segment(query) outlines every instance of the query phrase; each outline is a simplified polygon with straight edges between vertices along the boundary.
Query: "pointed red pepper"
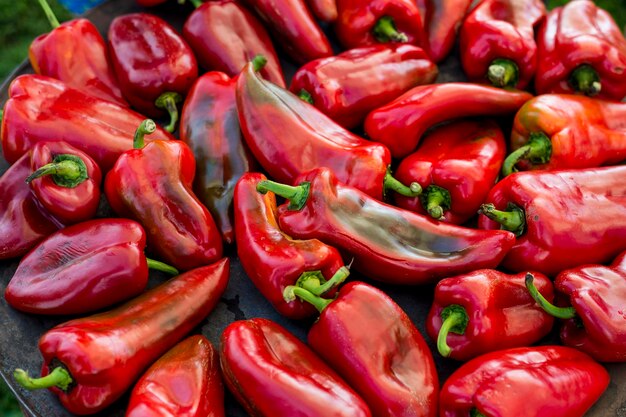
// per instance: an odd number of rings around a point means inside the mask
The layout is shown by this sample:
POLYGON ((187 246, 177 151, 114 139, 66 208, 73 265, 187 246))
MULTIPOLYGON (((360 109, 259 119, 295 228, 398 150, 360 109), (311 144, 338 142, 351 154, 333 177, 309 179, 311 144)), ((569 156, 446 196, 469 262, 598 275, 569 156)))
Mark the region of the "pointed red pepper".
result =
POLYGON ((179 343, 160 358, 147 370, 133 388, 125 417, 224 417, 224 391, 221 377, 218 353, 210 342, 202 335, 194 335, 179 343))
POLYGON ((434 62, 439 62, 445 59, 453 47, 457 37, 457 33, 466 14, 473 0, 417 0, 417 5, 425 27, 425 32, 427 36, 423 43, 423 47, 434 62))
POLYGON ((308 6, 317 19, 324 22, 329 22, 331 23, 337 21, 338 15, 336 0, 306 0, 308 6))

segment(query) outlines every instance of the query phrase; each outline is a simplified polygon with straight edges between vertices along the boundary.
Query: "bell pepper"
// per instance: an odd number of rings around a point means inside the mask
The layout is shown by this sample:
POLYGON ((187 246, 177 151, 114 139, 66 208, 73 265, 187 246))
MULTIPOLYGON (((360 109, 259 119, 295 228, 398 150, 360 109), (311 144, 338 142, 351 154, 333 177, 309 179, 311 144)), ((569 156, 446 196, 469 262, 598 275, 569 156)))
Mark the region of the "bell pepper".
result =
POLYGON ((460 26, 465 17, 468 10, 473 0, 417 0, 417 5, 424 24, 424 29, 427 36, 423 43, 424 48, 434 62, 439 62, 445 59, 452 49, 456 40, 456 36, 460 26))
POLYGON ((30 162, 32 173, 24 180, 28 183, 37 200, 45 210, 65 225, 77 223, 91 219, 96 215, 100 199, 100 187, 102 176, 100 169, 93 159, 85 153, 62 141, 55 142, 39 142, 34 145, 31 152, 30 162))
POLYGON ((194 52, 200 65, 206 69, 224 72, 231 77, 238 75, 243 67, 257 55, 263 56, 267 61, 265 67, 260 70, 261 75, 266 79, 281 87, 285 86, 284 76, 275 50, 269 35, 263 26, 251 12, 234 0, 220 0, 203 3, 198 0, 193 0, 197 8, 186 20, 183 29, 183 36, 194 52))
POLYGON ((144 13, 136 13, 116 17, 111 23, 108 32, 109 47, 114 69, 124 96, 133 107, 149 117, 160 117, 165 110, 169 115, 170 123, 164 128, 169 132, 174 132, 178 118, 178 105, 191 87, 198 76, 197 61, 191 48, 172 26, 157 16, 144 13))
MULTIPOLYGON (((316 310, 307 303, 286 303, 283 298, 283 291, 287 286, 308 280, 325 283, 335 275, 348 276, 340 254, 336 249, 323 243, 316 239, 298 240, 291 238, 278 227, 276 200, 273 192, 262 195, 255 190, 259 182, 267 179, 263 174, 247 173, 242 176, 235 189, 235 217, 237 252, 243 268, 247 275, 278 312, 287 317, 297 319, 312 316, 316 310)), ((329 291, 332 286, 325 286, 323 292, 329 291)))
POLYGON ((410 89, 418 85, 431 83, 436 79, 438 71, 436 66, 422 49, 413 45, 401 44, 399 45, 376 45, 349 50, 338 55, 309 62, 298 70, 291 80, 290 91, 311 104, 339 124, 348 129, 353 128, 361 124, 369 112, 391 101, 410 89))
POLYGON ((439 381, 432 355, 423 337, 407 315, 394 301, 383 292, 363 282, 351 282, 342 287, 336 299, 324 299, 301 287, 288 287, 285 292, 285 300, 293 300, 297 297, 314 305, 321 314, 308 332, 308 344, 359 393, 368 404, 375 417, 435 417, 437 413, 437 397, 439 390, 439 381))
POLYGON ((370 411, 365 403, 330 367, 307 346, 281 326, 265 318, 254 318, 234 322, 227 326, 221 337, 220 355, 223 374, 227 386, 248 414, 260 417, 283 416, 315 417, 326 416, 349 417, 371 417, 370 411))
POLYGON ((541 346, 516 348, 494 352, 478 357, 463 365, 450 376, 444 385, 440 394, 440 417, 484 417, 505 416, 528 417, 582 417, 586 412, 600 397, 609 385, 609 374, 602 366, 580 351, 562 346, 541 346))
POLYGON ((411 198, 400 196, 395 197, 396 205, 405 209, 428 215, 441 221, 456 224, 463 224, 474 216, 496 181, 506 152, 505 140, 501 130, 494 121, 461 121, 451 123, 435 129, 424 139, 418 150, 402 160, 396 171, 397 178, 402 182, 418 182, 424 190, 420 196, 411 198))
POLYGON ((219 359, 219 354, 208 340, 203 335, 194 335, 186 339, 175 346, 153 364, 135 385, 132 391, 126 413, 126 417, 225 417, 224 404, 224 390, 221 378, 219 359))
POLYGON ((317 19, 322 21, 331 23, 337 21, 338 15, 336 0, 306 0, 307 4, 309 8, 313 14, 317 19))
POLYGON ((599 8, 591 0, 579 0, 570 2, 564 6, 551 10, 537 35, 538 53, 538 65, 535 86, 538 94, 553 93, 580 93, 601 98, 620 101, 626 96, 626 41, 621 29, 615 22, 609 13, 599 8))
POLYGON ((345 48, 349 49, 381 43, 397 42, 414 44, 420 46, 424 43, 424 36, 423 21, 415 0, 337 0, 338 17, 334 25, 335 31, 340 42, 345 48))
POLYGON ((30 154, 27 153, 5 171, 0 180, 0 260, 9 259, 22 256, 40 241, 63 226, 42 209, 24 179, 32 173, 30 166, 30 154))
POLYGON ((467 83, 446 83, 415 87, 393 101, 371 112, 365 120, 365 132, 370 139, 385 144, 389 149, 393 157, 402 158, 414 151, 426 131, 436 124, 460 118, 479 116, 501 116, 513 114, 526 102, 531 99, 532 95, 526 92, 513 90, 505 90, 498 88, 467 83))
POLYGON ((579 96, 560 94, 550 94, 536 97, 524 104, 515 117, 510 143, 512 152, 506 159, 501 173, 505 176, 519 169, 533 169, 552 170, 596 167, 602 165, 616 164, 626 159, 626 125, 623 121, 626 116, 626 103, 615 103, 579 96))
POLYGON ((161 259, 179 269, 186 270, 205 265, 222 257, 222 241, 211 214, 192 192, 192 185, 195 173, 195 161, 192 151, 185 143, 178 141, 154 141, 144 145, 143 135, 155 131, 155 123, 149 119, 142 122, 135 135, 134 148, 122 154, 105 179, 105 193, 110 206, 118 215, 139 221, 147 232, 149 247, 155 251, 161 259))
POLYGON ((73 20, 60 24, 46 0, 38 0, 54 30, 49 33, 41 35, 32 42, 29 48, 29 59, 35 73, 56 78, 85 93, 124 106, 128 106, 122 95, 121 91, 110 64, 105 42, 98 30, 89 20, 81 18, 73 20))
POLYGON ((333 50, 326 36, 314 19, 306 5, 304 0, 277 1, 273 0, 244 0, 244 4, 253 9, 285 51, 296 63, 303 64, 312 60, 333 55, 333 50))
POLYGON ((596 169, 523 172, 513 174, 498 183, 490 192, 486 200, 489 204, 482 205, 478 224, 481 229, 503 229, 515 232, 518 237, 513 247, 505 257, 501 266, 515 272, 531 270, 554 276, 563 270, 587 263, 601 263, 609 261, 626 249, 626 165, 596 169))
MULTIPOLYGON (((444 279, 439 282, 435 288, 434 301, 426 320, 426 330, 431 339, 436 340, 438 351, 442 356, 464 361, 485 353, 507 348, 529 346, 538 341, 550 332, 554 321, 552 317, 537 306, 532 297, 524 290, 526 273, 511 275, 495 270, 483 269, 466 274, 444 279)), ((543 274, 533 273, 538 286, 538 291, 550 301, 554 300, 554 289, 551 281, 543 274)))
POLYGON ((483 0, 465 19, 460 31, 460 52, 462 68, 471 82, 489 82, 497 87, 503 87, 523 89, 527 87, 533 78, 537 69, 537 45, 535 41, 535 32, 546 16, 546 10, 543 0, 483 0))
POLYGON ((382 199, 386 190, 393 190, 404 195, 413 196, 418 195, 421 190, 418 184, 404 185, 395 180, 388 169, 391 162, 389 151, 385 146, 368 141, 355 135, 338 125, 314 107, 300 99, 292 93, 264 80, 254 72, 252 64, 248 64, 237 79, 237 104, 240 124, 246 142, 256 159, 272 178, 282 182, 293 183, 297 176, 312 169, 322 166, 331 168, 340 180, 378 199, 382 199))
POLYGON ((48 388, 57 395, 61 403, 69 412, 81 415, 93 414, 105 408, 123 395, 140 376, 145 369, 182 339, 188 333, 205 319, 219 301, 227 286, 229 273, 229 260, 225 258, 216 263, 189 271, 172 279, 128 302, 110 311, 62 323, 43 334, 38 342, 43 358, 42 377, 36 379, 29 377, 27 372, 21 369, 15 369, 14 378, 19 384, 28 390, 48 388))
POLYGON ((9 305, 18 310, 38 314, 78 314, 92 312, 139 295, 145 288, 148 282, 148 268, 162 271, 177 275, 177 270, 159 262, 146 258, 143 252, 146 245, 146 234, 142 227, 135 221, 123 219, 96 219, 64 228, 51 235, 36 246, 21 260, 5 291, 5 298, 9 305))
POLYGON ((555 289, 569 301, 570 307, 557 307, 539 293, 531 277, 526 278, 526 284, 532 296, 547 313, 564 320, 560 335, 561 340, 564 344, 582 351, 602 362, 626 362, 626 324, 624 308, 624 300, 626 296, 626 266, 624 262, 626 252, 623 252, 611 266, 597 265, 585 265, 563 271, 555 279, 555 289))
MULTIPOLYGON (((119 155, 131 147, 133 134, 137 127, 145 117, 125 107, 88 95, 70 87, 62 82, 49 77, 34 75, 24 75, 14 79, 9 88, 9 99, 5 105, 1 129, 2 148, 4 157, 9 163, 14 163, 39 141, 64 141, 89 155, 94 159, 104 173, 108 171, 116 161, 119 155)), ((171 135, 158 127, 154 139, 175 139, 171 135)))
POLYGON ((515 238, 511 232, 495 230, 486 232, 434 221, 429 218, 379 202, 354 188, 338 182, 337 178, 328 168, 319 168, 311 171, 298 179, 299 185, 294 187, 267 181, 260 182, 256 189, 262 192, 270 191, 290 201, 278 208, 279 224, 282 230, 295 238, 308 239, 316 238, 353 256, 355 269, 370 278, 388 283, 417 285, 434 282, 438 279, 483 268, 495 268, 513 245, 515 238))

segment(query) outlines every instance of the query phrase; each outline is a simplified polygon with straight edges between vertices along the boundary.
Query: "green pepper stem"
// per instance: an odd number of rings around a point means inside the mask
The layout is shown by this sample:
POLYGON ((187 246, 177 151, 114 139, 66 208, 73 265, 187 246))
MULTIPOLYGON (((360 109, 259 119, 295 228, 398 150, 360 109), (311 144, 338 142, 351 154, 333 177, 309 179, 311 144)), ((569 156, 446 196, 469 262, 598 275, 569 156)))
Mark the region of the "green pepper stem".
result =
POLYGON ((199 0, 190 0, 190 1, 195 8, 198 8, 204 4, 203 1, 199 0))
POLYGON ((515 171, 515 165, 521 160, 527 160, 534 164, 544 164, 550 161, 552 154, 552 145, 550 140, 546 134, 542 132, 532 132, 529 137, 527 144, 519 148, 510 154, 504 161, 502 169, 502 175, 507 176, 515 171))
POLYGON ((42 8, 49 22, 53 29, 59 27, 60 25, 59 21, 58 20, 53 11, 49 5, 46 0, 38 0, 40 5, 42 8))
POLYGON ((437 339, 437 347, 440 354, 444 357, 449 357, 452 351, 447 342, 448 333, 452 332, 458 334, 464 334, 469 321, 469 317, 464 307, 454 304, 444 308, 441 313, 442 323, 437 339))
POLYGON ((73 188, 79 185, 88 179, 87 167, 82 159, 76 155, 66 154, 62 154, 55 156, 52 162, 41 167, 25 179, 26 183, 29 183, 36 179, 44 176, 51 175, 56 185, 67 188, 73 188))
POLYGON ((182 96, 175 92, 165 92, 159 96, 155 102, 156 107, 161 109, 165 109, 169 115, 170 119, 169 124, 164 127, 165 130, 171 133, 175 130, 179 117, 179 113, 177 105, 178 103, 182 102, 182 96))
POLYGON ((179 271, 174 267, 165 263, 150 258, 146 258, 147 262, 148 268, 151 269, 167 273, 173 275, 178 275, 179 271))
POLYGON ((295 300, 296 296, 307 302, 311 304, 321 313, 333 300, 325 299, 312 293, 312 292, 300 287, 294 286, 287 286, 283 292, 283 297, 286 302, 291 302, 295 300))
POLYGON ((406 34, 398 31, 395 25, 393 18, 389 16, 384 16, 376 23, 373 29, 373 33, 376 40, 382 43, 393 42, 407 42, 408 38, 406 34))
POLYGON ((341 266, 330 279, 324 282, 324 279, 320 271, 315 271, 305 272, 300 276, 296 282, 296 286, 304 289, 319 297, 328 291, 344 282, 350 274, 348 267, 341 266))
POLYGON ((479 411, 478 410, 477 408, 472 408, 470 411, 470 417, 487 417, 479 411))
POLYGON ((145 143, 144 136, 156 132, 156 125, 154 121, 150 119, 146 119, 141 122, 134 135, 133 146, 134 149, 139 149, 143 148, 145 143))
POLYGON ((558 307, 549 302, 537 289, 534 283, 534 277, 531 273, 527 273, 525 279, 525 284, 531 296, 545 312, 557 318, 564 319, 571 319, 577 316, 575 308, 571 307, 558 307))
POLYGON ((595 96, 601 92, 602 86, 599 74, 592 66, 585 64, 586 65, 581 65, 572 71, 569 81, 573 89, 588 96, 595 96))
POLYGON ((449 210, 451 206, 451 199, 449 191, 444 188, 434 185, 429 185, 421 197, 421 202, 424 208, 429 214, 429 215, 435 219, 442 219, 445 210, 449 210))
POLYGON ((517 85, 519 78, 519 68, 515 62, 509 59, 503 59, 495 59, 488 68, 487 77, 492 84, 496 87, 504 88, 507 87, 514 87, 517 85))
POLYGON ((408 187, 402 183, 392 175, 390 169, 388 168, 384 177, 383 182, 383 186, 384 194, 387 194, 388 190, 392 190, 401 195, 407 197, 415 197, 419 196, 422 192, 422 188, 418 182, 412 182, 408 187))
POLYGON ((480 208, 479 212, 485 215, 490 219, 501 224, 502 229, 510 231, 516 234, 516 236, 520 236, 524 230, 526 221, 524 211, 520 208, 510 203, 506 211, 497 210, 494 205, 489 203, 490 204, 483 204, 480 208))
POLYGON ((73 380, 68 371, 60 366, 52 370, 49 374, 44 377, 38 378, 31 378, 25 370, 19 368, 14 371, 13 375, 16 382, 26 389, 31 390, 44 389, 53 387, 57 387, 66 392, 71 383, 72 385, 73 380))
POLYGON ((301 89, 298 94, 298 97, 302 100, 310 104, 314 104, 314 101, 312 95, 305 89, 301 89))
POLYGON ((268 62, 266 57, 260 54, 255 56, 252 60, 253 70, 256 72, 258 72, 264 68, 267 63, 268 62))
POLYGON ((289 200, 290 202, 288 209, 297 211, 302 209, 308 200, 310 189, 310 182, 304 182, 297 186, 291 186, 268 180, 263 180, 258 183, 256 188, 258 192, 264 194, 270 191, 281 197, 289 200))

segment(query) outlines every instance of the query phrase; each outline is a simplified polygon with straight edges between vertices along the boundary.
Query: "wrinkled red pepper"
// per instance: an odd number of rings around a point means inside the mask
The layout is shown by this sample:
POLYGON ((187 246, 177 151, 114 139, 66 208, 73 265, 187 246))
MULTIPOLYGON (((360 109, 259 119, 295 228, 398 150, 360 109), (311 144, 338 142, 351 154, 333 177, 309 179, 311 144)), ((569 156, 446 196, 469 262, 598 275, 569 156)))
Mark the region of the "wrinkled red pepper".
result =
MULTIPOLYGON (((526 273, 508 275, 496 270, 485 269, 441 280, 435 288, 434 300, 426 321, 426 330, 431 339, 437 341, 437 348, 442 356, 464 361, 485 353, 508 348, 528 346, 538 341, 550 332, 554 321, 552 317, 537 306, 532 297, 524 290, 526 273)), ((539 292, 548 300, 554 300, 554 288, 549 278, 542 274, 533 273, 539 292)))
POLYGON ((440 396, 440 417, 481 417, 504 416, 529 417, 552 417, 556 415, 564 417, 582 417, 586 412, 600 397, 609 385, 609 375, 605 369, 585 354, 577 350, 561 346, 539 346, 541 347, 515 348, 494 352, 478 357, 463 365, 450 376, 443 387, 440 396))
MULTIPOLYGON (((68 86, 62 82, 49 77, 34 75, 24 75, 14 79, 9 88, 9 99, 5 105, 1 129, 3 157, 10 163, 14 163, 39 141, 64 141, 91 156, 105 173, 111 168, 121 153, 132 147, 132 137, 137 127, 145 117, 127 108, 88 95, 68 86)), ((175 139, 169 133, 158 127, 152 139, 175 139)))
POLYGON ((272 178, 287 183, 293 183, 297 176, 312 169, 322 166, 330 167, 340 180, 378 199, 382 199, 384 192, 388 189, 410 196, 418 195, 421 190, 416 183, 408 187, 394 179, 388 170, 391 158, 387 148, 359 137, 338 125, 314 107, 304 102, 292 93, 264 80, 253 71, 253 64, 248 64, 237 80, 237 102, 240 125, 246 142, 256 159, 272 178))
POLYGON ((147 370, 133 388, 125 417, 224 417, 224 390, 221 379, 219 360, 219 354, 208 340, 203 335, 194 335, 179 343, 160 358, 147 370))
MULTIPOLYGON (((276 200, 273 193, 259 194, 255 188, 259 182, 267 179, 263 174, 247 173, 242 176, 236 186, 234 199, 237 252, 245 272, 259 290, 282 315, 294 319, 299 319, 311 316, 315 313, 315 309, 307 303, 286 303, 283 298, 284 287, 308 280, 324 283, 337 274, 347 276, 341 256, 335 248, 324 244, 317 239, 303 240, 293 239, 279 228, 276 216, 276 200)), ((323 292, 329 291, 330 287, 324 287, 323 292)))
POLYGON ((427 36, 423 43, 424 49, 428 51, 429 55, 434 62, 440 62, 449 54, 454 45, 457 33, 466 14, 473 0, 417 0, 417 5, 425 27, 425 32, 427 36))
POLYGON ((140 224, 132 220, 120 219, 98 219, 85 222, 62 229, 48 237, 32 249, 20 262, 5 291, 5 298, 12 307, 22 311, 38 314, 78 314, 92 312, 139 295, 145 288, 148 282, 148 268, 159 270, 177 275, 178 271, 159 262, 147 259, 143 252, 146 245, 146 234, 140 224))
POLYGON ((445 83, 440 84, 415 87, 393 101, 375 110, 368 115, 365 122, 365 131, 372 140, 385 144, 395 158, 405 157, 415 149, 426 130, 439 123, 459 118, 477 116, 497 116, 513 114, 526 102, 531 99, 532 95, 526 92, 505 90, 498 88, 467 83, 445 83))
POLYGON ((288 287, 285 293, 285 300, 293 300, 298 297, 314 305, 320 311, 320 316, 310 329, 308 336, 308 344, 347 381, 367 402, 374 416, 381 417, 435 417, 437 413, 437 397, 439 390, 439 381, 432 355, 423 337, 407 315, 394 301, 383 292, 363 282, 351 282, 342 287, 334 300, 322 298, 301 287, 288 287))
POLYGON ((235 397, 249 414, 260 417, 283 416, 319 417, 323 416, 352 417, 371 417, 370 411, 365 403, 331 368, 306 345, 278 324, 263 318, 255 318, 233 322, 222 332, 220 354, 222 369, 226 384, 235 397))
POLYGON ((538 52, 538 66, 535 87, 538 94, 553 93, 572 93, 577 92, 601 98, 621 101, 626 95, 626 41, 621 29, 615 22, 609 13, 599 8, 590 0, 569 1, 565 6, 553 9, 548 15, 537 36, 538 52))
POLYGON ((506 150, 505 138, 496 122, 462 121, 451 123, 438 128, 425 137, 417 151, 402 160, 397 169, 396 176, 402 182, 418 182, 424 190, 420 196, 411 198, 395 195, 395 202, 400 207, 423 214, 427 214, 436 219, 455 224, 463 224, 474 216, 498 178, 506 150))
POLYGON ((309 62, 296 72, 290 84, 290 91, 311 104, 339 124, 348 129, 353 128, 361 124, 369 112, 391 101, 410 89, 418 85, 432 83, 438 75, 437 67, 422 49, 412 45, 402 44, 398 45, 377 45, 349 50, 338 55, 309 62))
POLYGON ((306 0, 308 6, 317 19, 326 22, 334 22, 338 19, 338 14, 336 0, 306 0))
POLYGON ((171 120, 165 128, 169 132, 174 132, 178 118, 177 104, 180 103, 198 76, 197 62, 192 50, 174 28, 157 16, 145 13, 136 13, 117 17, 111 22, 108 32, 108 42, 114 69, 124 95, 130 104, 148 117, 160 117, 166 110, 171 120))
POLYGON ((354 188, 341 184, 328 168, 318 168, 298 178, 299 186, 293 187, 268 181, 260 182, 257 188, 261 192, 270 191, 291 201, 279 207, 278 216, 281 229, 293 237, 304 239, 316 238, 353 256, 355 269, 367 277, 389 283, 414 285, 434 282, 440 278, 484 268, 495 268, 514 243, 514 236, 511 232, 492 231, 488 233, 434 221, 426 217, 379 202, 354 188))
POLYGON ((155 123, 148 119, 141 124, 135 137, 134 149, 123 153, 105 179, 105 193, 108 201, 112 208, 118 215, 138 220, 146 229, 149 247, 156 252, 161 259, 181 270, 188 270, 213 262, 222 256, 222 242, 217 228, 208 210, 193 193, 192 186, 195 173, 195 161, 192 151, 185 143, 178 141, 153 141, 144 146, 143 135, 154 131, 155 123))
POLYGON ((18 369, 14 372, 14 377, 19 384, 28 389, 48 388, 59 397, 60 402, 69 412, 77 414, 93 414, 105 408, 123 395, 147 367, 177 343, 209 314, 218 302, 228 283, 229 271, 229 260, 225 258, 213 264, 195 269, 178 276, 113 310, 63 323, 46 332, 39 340, 39 348, 43 357, 42 378, 31 379, 25 371, 18 369))
POLYGON ((526 88, 534 77, 537 67, 537 45, 535 41, 535 31, 544 20, 546 13, 544 2, 540 0, 483 0, 465 19, 460 31, 460 53, 463 69, 469 80, 475 82, 489 82, 497 87, 506 87, 522 89, 526 88))
POLYGON ((479 216, 479 227, 483 229, 505 229, 515 232, 518 237, 513 248, 509 251, 502 264, 505 268, 515 272, 534 270, 553 276, 566 269, 587 263, 601 263, 609 261, 626 249, 626 166, 576 170, 522 172, 513 174, 498 183, 491 191, 481 209, 483 216, 479 216))

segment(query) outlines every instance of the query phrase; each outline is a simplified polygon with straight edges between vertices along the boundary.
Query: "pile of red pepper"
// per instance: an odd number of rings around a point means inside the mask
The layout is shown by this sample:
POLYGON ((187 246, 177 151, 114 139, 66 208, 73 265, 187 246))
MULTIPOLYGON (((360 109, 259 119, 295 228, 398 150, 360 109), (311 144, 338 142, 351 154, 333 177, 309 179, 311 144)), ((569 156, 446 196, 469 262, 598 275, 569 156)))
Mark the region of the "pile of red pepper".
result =
MULTIPOLYGON (((105 40, 86 18, 59 23, 44 0, 39 0, 54 29, 32 41, 29 58, 36 75, 22 75, 11 82, 1 124, 2 155, 12 165, 0 178, 0 260, 22 258, 3 295, 11 307, 29 314, 82 315, 46 331, 38 342, 44 360, 40 379, 15 369, 14 379, 26 389, 50 388, 68 411, 82 416, 100 412, 131 390, 127 416, 225 416, 223 383, 251 416, 417 417, 422 416, 583 416, 609 385, 609 374, 598 362, 626 362, 626 103, 626 39, 610 16, 588 0, 576 0, 548 12, 540 0, 294 0, 196 0, 181 33, 148 9, 114 18, 105 40), (309 331, 307 345, 276 323, 261 317, 233 322, 222 333, 218 350, 204 336, 187 336, 217 306, 229 280, 229 255, 235 250, 249 279, 278 312, 294 321, 320 315, 309 331), (422 320, 441 357, 465 361, 441 386, 431 348, 412 320, 380 285, 435 286, 432 309, 422 320), (449 82, 436 66, 451 53, 457 39, 461 65, 469 82, 449 82), (554 328, 554 317, 564 320, 560 335, 564 346, 535 346, 554 328), (176 276, 147 292, 148 267, 176 276), (273 41, 280 53, 301 66, 287 84, 273 41), (329 22, 344 50, 336 54, 319 22, 329 22), (102 216, 102 198, 114 214, 102 216), (168 116, 162 129, 151 119, 168 116), (353 270, 360 278, 347 283, 353 270)), ((137 0, 138 5, 158 8, 166 0, 137 0)))

